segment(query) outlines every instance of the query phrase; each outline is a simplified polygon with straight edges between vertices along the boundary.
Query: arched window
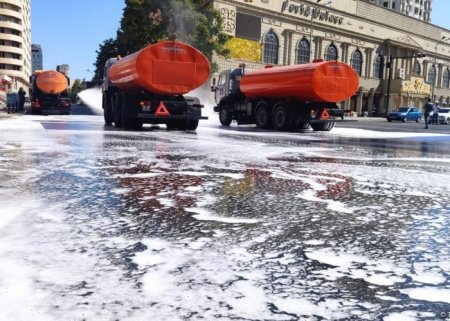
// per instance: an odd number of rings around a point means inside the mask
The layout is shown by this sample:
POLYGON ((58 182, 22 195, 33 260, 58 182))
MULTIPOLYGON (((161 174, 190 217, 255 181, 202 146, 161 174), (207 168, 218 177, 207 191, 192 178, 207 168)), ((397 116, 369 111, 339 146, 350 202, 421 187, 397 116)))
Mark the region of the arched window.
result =
POLYGON ((416 61, 415 66, 415 74, 416 76, 420 76, 421 74, 421 66, 419 62, 420 61, 416 61))
POLYGON ((362 55, 360 51, 358 50, 356 50, 352 55, 351 61, 351 65, 352 67, 357 73, 360 77, 362 74, 362 55))
POLYGON ((264 39, 263 54, 263 62, 269 64, 278 64, 278 38, 274 32, 270 31, 265 35, 264 39))
POLYGON ((383 56, 379 54, 376 58, 375 60, 374 67, 374 78, 377 79, 382 79, 383 77, 383 73, 384 61, 383 56))
POLYGON ((434 64, 429 68, 428 75, 428 83, 432 85, 435 85, 436 81, 436 66, 434 64))
POLYGON ((302 64, 309 63, 310 59, 310 46, 309 42, 305 39, 303 39, 299 41, 297 55, 297 62, 298 64, 302 64))
POLYGON ((443 77, 442 87, 447 89, 450 88, 450 72, 449 68, 447 68, 444 70, 443 77))
POLYGON ((329 61, 333 60, 337 60, 338 58, 337 49, 335 45, 334 44, 330 44, 327 49, 325 56, 325 60, 329 61))

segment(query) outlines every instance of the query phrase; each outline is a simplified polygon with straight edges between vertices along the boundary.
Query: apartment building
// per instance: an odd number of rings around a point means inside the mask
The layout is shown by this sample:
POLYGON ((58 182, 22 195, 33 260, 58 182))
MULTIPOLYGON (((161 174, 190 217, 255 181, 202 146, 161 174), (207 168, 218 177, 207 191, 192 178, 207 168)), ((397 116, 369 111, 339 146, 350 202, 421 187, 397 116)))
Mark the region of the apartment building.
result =
POLYGON ((379 5, 385 8, 399 12, 424 21, 430 22, 431 20, 432 4, 432 0, 368 0, 368 1, 379 5))
POLYGON ((31 53, 31 15, 30 0, 0 0, 0 76, 2 83, 0 89, 0 95, 6 91, 17 91, 21 86, 27 91, 29 84, 29 77, 31 73, 32 66, 31 53))
POLYGON ((32 50, 31 48, 32 54, 32 73, 33 73, 37 70, 42 70, 43 68, 43 54, 41 46, 37 44, 32 44, 32 50))

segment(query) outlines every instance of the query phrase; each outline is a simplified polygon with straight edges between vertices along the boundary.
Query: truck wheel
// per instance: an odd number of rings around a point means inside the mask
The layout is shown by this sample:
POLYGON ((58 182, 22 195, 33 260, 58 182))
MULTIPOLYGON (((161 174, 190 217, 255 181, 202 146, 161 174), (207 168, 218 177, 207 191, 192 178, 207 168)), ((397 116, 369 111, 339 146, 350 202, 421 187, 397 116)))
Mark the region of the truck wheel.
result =
POLYGON ((304 130, 309 129, 310 127, 310 123, 306 122, 299 122, 297 127, 299 128, 297 129, 304 130))
POLYGON ((311 126, 314 131, 330 131, 335 126, 335 122, 325 122, 323 123, 312 123, 311 126))
POLYGON ((115 97, 113 100, 113 111, 114 109, 113 115, 114 123, 115 127, 121 128, 122 126, 122 107, 120 103, 120 99, 119 97, 115 97))
POLYGON ((135 108, 137 104, 138 103, 132 100, 134 99, 127 99, 127 97, 126 96, 122 96, 120 100, 119 100, 121 104, 121 123, 123 128, 127 130, 138 130, 142 128, 143 122, 137 117, 137 113, 135 112, 135 108))
POLYGON ((265 129, 269 129, 273 127, 272 125, 272 121, 270 115, 270 110, 266 103, 259 103, 256 107, 255 119, 255 123, 258 128, 265 129))
POLYGON ((230 126, 230 125, 232 121, 232 116, 231 112, 226 108, 228 107, 222 106, 219 112, 219 117, 220 123, 224 126, 230 126))
POLYGON ((196 130, 198 126, 199 122, 199 120, 189 120, 187 124, 187 125, 186 129, 189 130, 196 130))
POLYGON ((166 126, 168 130, 172 130, 178 128, 178 125, 176 121, 167 121, 166 124, 166 126))
POLYGON ((105 125, 111 126, 110 125, 112 124, 113 120, 113 115, 111 106, 112 104, 111 99, 107 99, 109 98, 108 95, 104 94, 103 93, 102 103, 104 111, 104 117, 105 125))
POLYGON ((286 131, 294 129, 292 124, 293 122, 287 107, 284 103, 278 103, 280 104, 275 105, 272 116, 272 121, 274 129, 282 131, 286 131))
POLYGON ((329 122, 328 124, 328 128, 327 126, 326 131, 328 131, 332 130, 335 126, 335 122, 329 122))
POLYGON ((105 125, 109 126, 112 125, 113 119, 112 111, 110 110, 111 108, 109 107, 105 107, 104 112, 104 119, 105 125))
POLYGON ((179 128, 177 129, 184 130, 196 130, 198 126, 199 120, 180 120, 173 123, 169 122, 166 125, 168 129, 179 128))

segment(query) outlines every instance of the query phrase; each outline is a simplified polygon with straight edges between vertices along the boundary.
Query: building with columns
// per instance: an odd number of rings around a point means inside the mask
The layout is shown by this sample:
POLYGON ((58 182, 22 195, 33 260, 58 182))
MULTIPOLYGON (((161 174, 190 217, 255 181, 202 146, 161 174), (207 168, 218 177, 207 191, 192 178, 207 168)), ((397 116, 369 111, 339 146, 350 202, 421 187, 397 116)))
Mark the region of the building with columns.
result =
POLYGON ((248 69, 262 68, 266 65, 288 65, 310 62, 314 59, 337 60, 342 61, 352 66, 360 76, 360 87, 353 97, 340 103, 341 107, 352 114, 365 115, 383 115, 388 111, 401 106, 417 106, 421 108, 427 99, 432 96, 444 105, 450 105, 450 42, 450 31, 426 22, 363 0, 331 0, 331 4, 323 5, 316 0, 206 0, 205 4, 213 5, 221 14, 224 20, 224 30, 230 37, 226 45, 230 50, 231 58, 214 57, 214 61, 219 65, 220 70, 237 67, 240 63, 245 62, 248 69))

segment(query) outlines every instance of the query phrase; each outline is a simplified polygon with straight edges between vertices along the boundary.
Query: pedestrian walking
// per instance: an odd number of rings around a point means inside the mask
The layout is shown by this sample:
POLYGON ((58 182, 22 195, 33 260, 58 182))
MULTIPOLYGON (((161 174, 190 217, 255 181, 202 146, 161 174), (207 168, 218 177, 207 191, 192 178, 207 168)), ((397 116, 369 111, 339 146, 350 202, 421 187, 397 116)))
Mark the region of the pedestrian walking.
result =
POLYGON ((438 123, 438 116, 440 108, 439 103, 439 101, 436 101, 433 107, 433 119, 432 123, 437 125, 438 123))
POLYGON ((23 88, 24 87, 20 87, 18 93, 18 109, 19 111, 23 111, 24 110, 25 98, 25 94, 26 94, 23 88))
POLYGON ((431 99, 428 99, 427 103, 425 103, 424 108, 424 115, 425 125, 425 129, 428 129, 429 120, 429 116, 430 114, 433 110, 433 106, 431 102, 431 99))

